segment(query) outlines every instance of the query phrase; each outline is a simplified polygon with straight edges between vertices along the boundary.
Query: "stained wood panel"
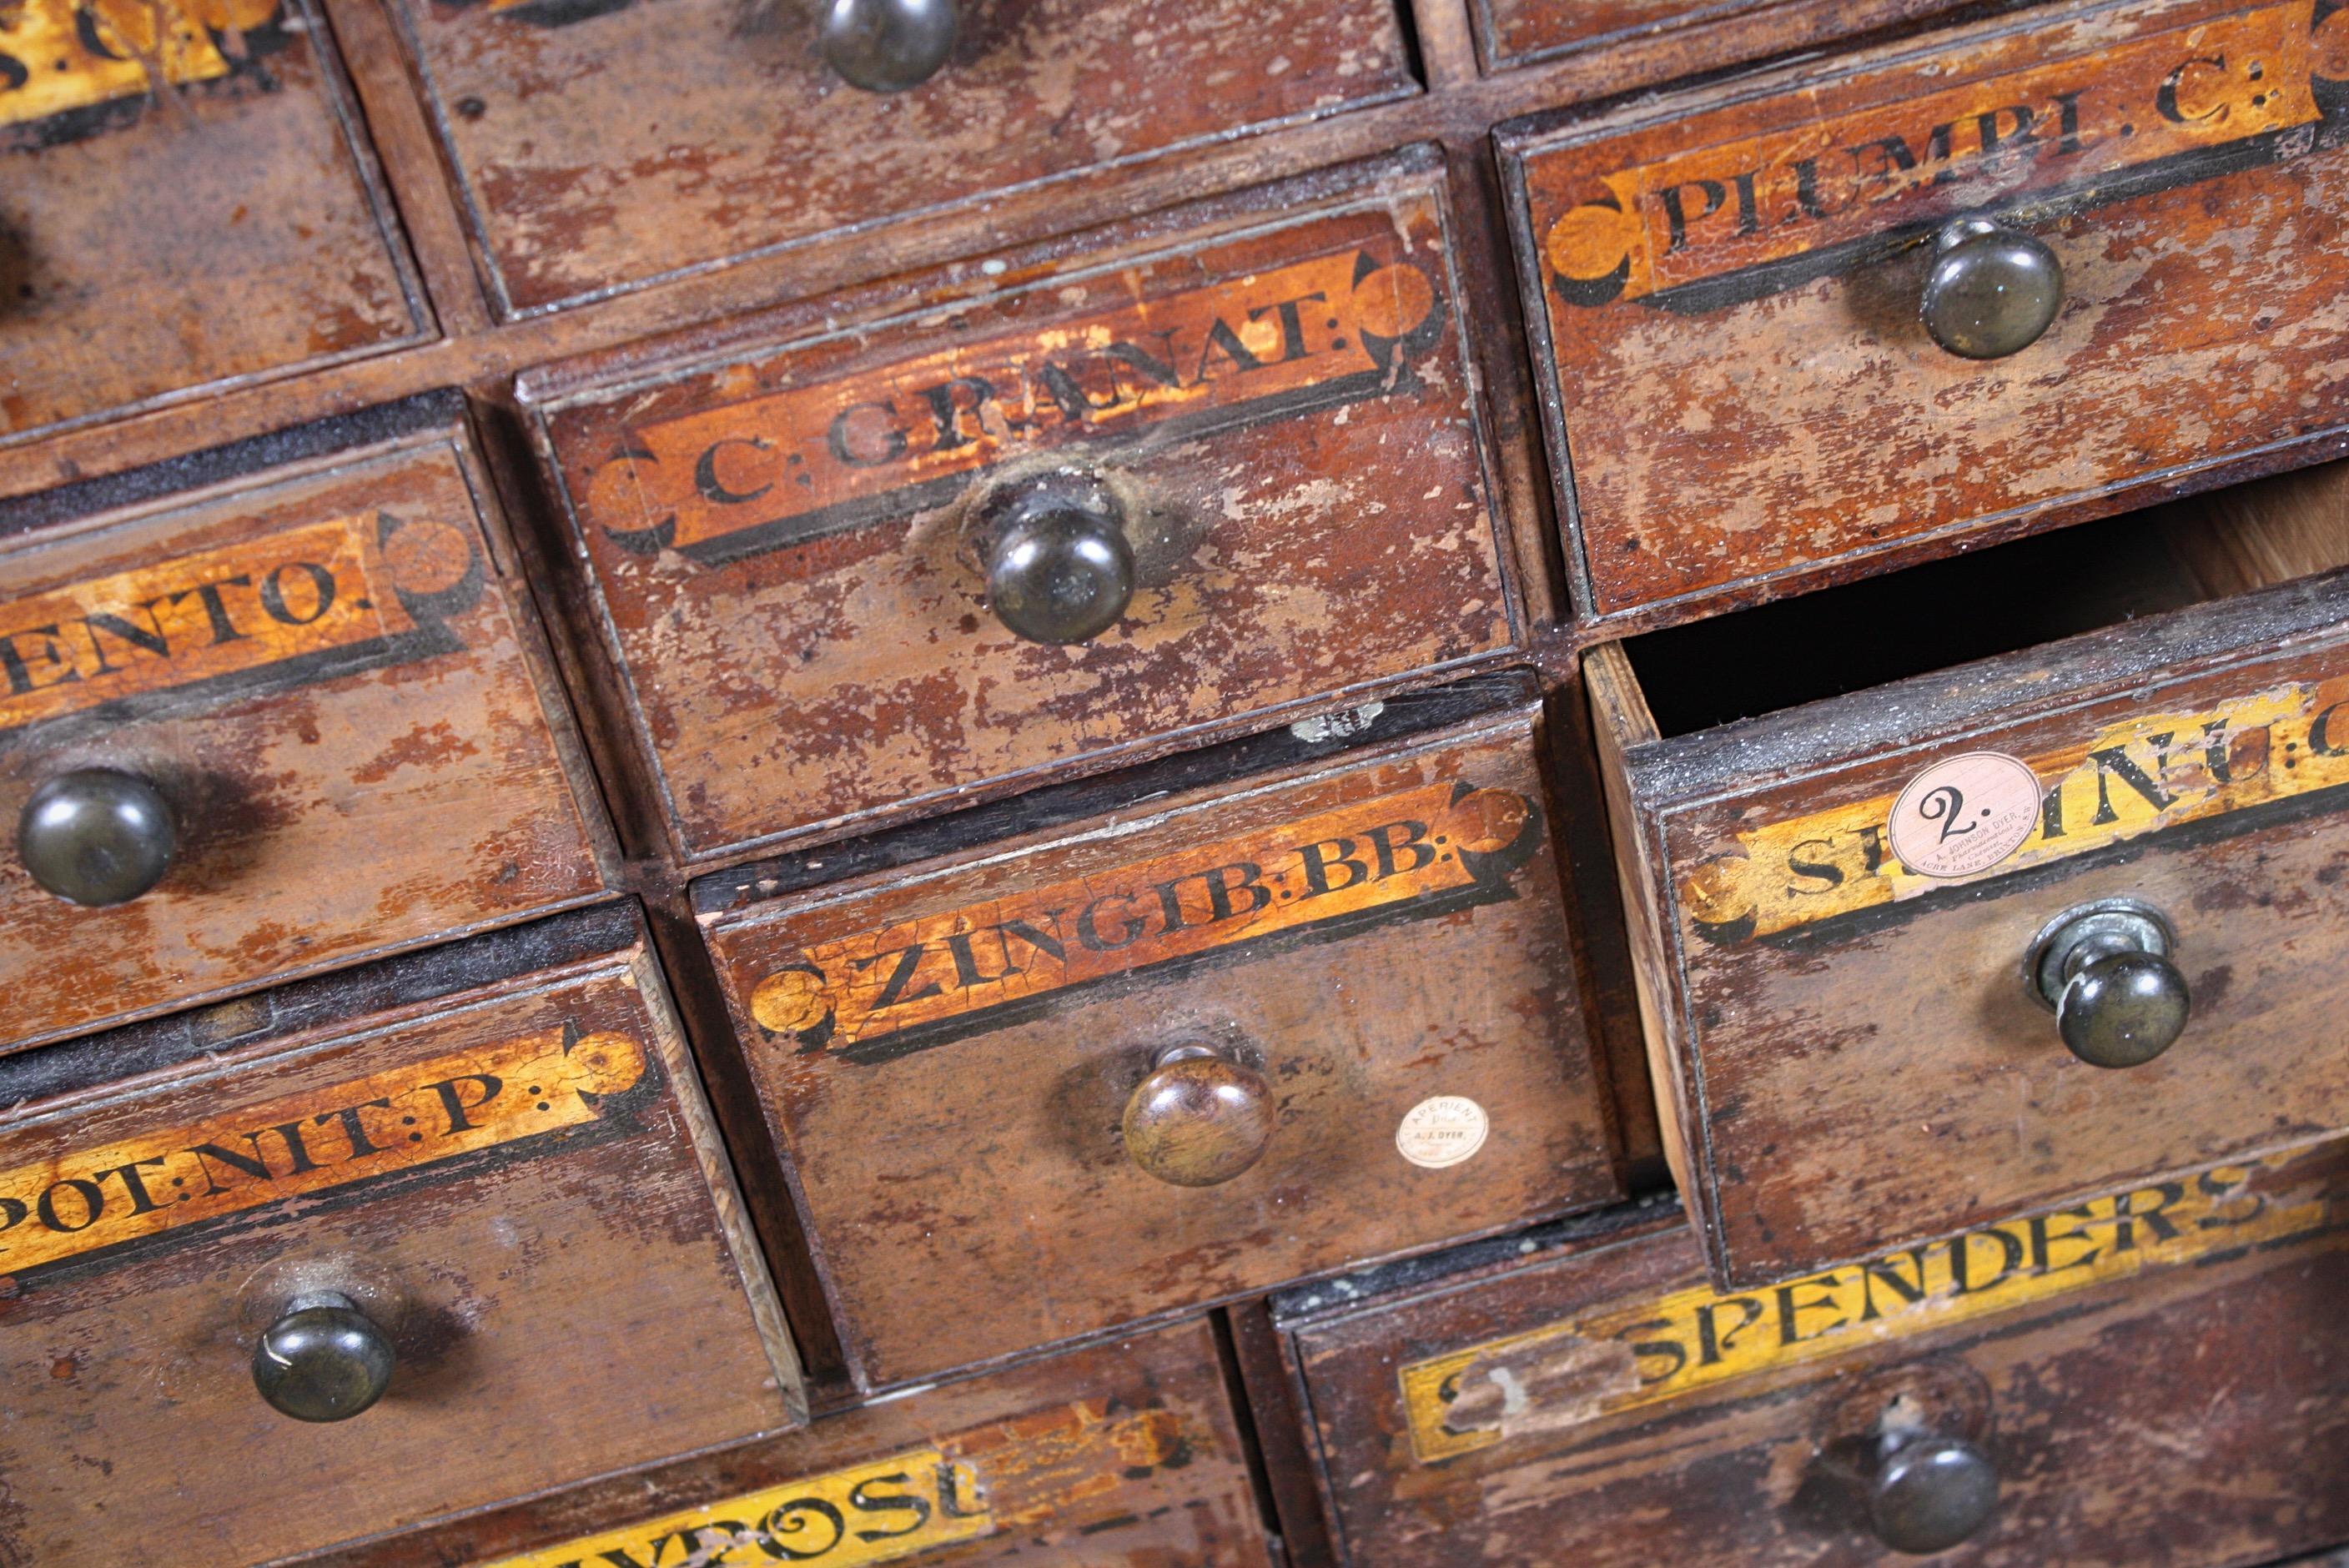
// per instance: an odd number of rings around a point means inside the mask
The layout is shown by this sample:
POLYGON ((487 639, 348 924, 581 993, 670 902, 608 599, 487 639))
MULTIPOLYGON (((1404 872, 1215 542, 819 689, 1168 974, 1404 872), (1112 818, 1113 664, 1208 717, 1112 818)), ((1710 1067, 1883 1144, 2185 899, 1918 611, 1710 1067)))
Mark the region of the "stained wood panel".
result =
POLYGON ((151 403, 301 368, 316 368, 424 339, 432 325, 319 14, 306 0, 26 1, 0 20, 0 443, 151 403))

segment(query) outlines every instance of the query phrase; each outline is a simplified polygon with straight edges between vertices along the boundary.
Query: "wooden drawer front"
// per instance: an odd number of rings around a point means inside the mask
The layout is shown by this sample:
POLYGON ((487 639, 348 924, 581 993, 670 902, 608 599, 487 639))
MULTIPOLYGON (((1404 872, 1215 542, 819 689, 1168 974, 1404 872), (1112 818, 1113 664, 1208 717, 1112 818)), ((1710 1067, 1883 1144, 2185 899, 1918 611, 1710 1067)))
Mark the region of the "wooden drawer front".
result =
POLYGON ((1271 1560, 1209 1327, 1193 1322, 821 1419, 807 1430, 673 1466, 603 1481, 431 1532, 326 1556, 317 1568, 564 1568, 802 1562, 834 1568, 916 1559, 927 1565, 1065 1563, 1123 1568, 1268 1568, 1271 1560))
POLYGON ((0 18, 0 441, 228 381, 320 365, 422 338, 429 321, 317 11, 308 0, 31 0, 0 18), (147 50, 168 86, 150 93, 147 50))
POLYGON ((2342 1455, 2349 1436, 2349 1354, 2337 1329, 2349 1269, 2341 1227, 2349 1191, 2338 1150, 2314 1159, 2218 1171, 1965 1237, 1750 1295, 1721 1295, 1705 1286, 1699 1252, 1677 1224, 1577 1242, 1557 1253, 1297 1325, 1291 1336, 1347 1563, 1389 1568, 1475 1561, 1639 1568, 1660 1563, 1904 1563, 1874 1532, 1869 1505, 1885 1419, 1969 1443, 1995 1467, 1996 1510, 1964 1543, 1932 1561, 1955 1564, 2214 1567, 2262 1562, 2349 1532, 2342 1455))
MULTIPOLYGON (((1642 953, 1669 1111, 1685 1140, 1690 1196, 1725 1281, 1752 1284, 2110 1185, 2310 1140, 2349 1125, 2338 1016, 2349 977, 2349 576, 2336 575, 2153 618, 2065 643, 1616 754, 1634 875, 1645 882, 1642 953), (2079 907, 2123 898, 2148 904, 2170 925, 2192 1007, 2182 1038, 2137 1067, 2095 1067, 2066 1051, 2054 1016, 2026 981, 2027 956, 2050 923, 2079 907), (1951 788, 1975 839, 1943 838, 1951 788)), ((1591 665, 1595 692, 1613 686, 1611 649, 1591 665)))
POLYGON ((818 312, 805 338, 761 358, 554 398, 540 418, 678 842, 688 859, 1000 793, 1048 766, 1097 768, 1136 748, 1340 691, 1388 685, 1508 646, 1511 631, 1433 157, 1413 155, 1364 178, 1288 189, 1206 237, 1192 231, 1141 247, 1103 235, 1006 277, 1006 287, 844 331, 818 312), (1060 464, 1109 476, 1125 495, 1139 583, 1125 617, 1090 642, 1059 647, 1016 638, 991 613, 972 529, 995 488, 1060 464))
POLYGON ((2349 407, 2338 344, 2349 331, 2349 153, 2340 149, 2349 91, 2349 17, 2324 2, 2233 6, 2187 3, 2110 5, 2059 20, 2012 19, 1942 46, 1876 53, 1842 70, 1740 86, 1547 134, 1506 135, 1526 296, 1543 302, 1535 322, 1573 574, 1583 613, 1599 617, 1675 614, 1682 603, 1769 593, 1896 550, 1912 555, 2121 504, 2125 490, 2207 483, 2215 465, 2315 460, 2313 438, 2341 428, 2349 407), (1920 319, 1920 297, 1941 224, 1987 215, 2038 235, 2062 263, 2064 303, 2045 335, 2008 358, 1969 360, 1938 347, 1920 319))
POLYGON ((1549 846, 1531 718, 1520 714, 1375 758, 1146 812, 1124 811, 1040 841, 714 922, 710 937, 771 1125, 789 1149, 852 1356, 868 1382, 883 1385, 1609 1198, 1618 1190, 1549 846), (1257 1164, 1218 1184, 1187 1189, 1143 1173, 1124 1145, 1121 1119, 1164 1048, 1207 1044, 1262 1079, 1278 1119, 1257 1164), (1444 1129, 1468 1127, 1467 1157, 1430 1153, 1444 1129))
POLYGON ((450 404, 435 398, 401 412, 425 423, 404 439, 261 474, 235 490, 22 534, 0 550, 0 821, 15 824, 33 791, 57 776, 92 768, 131 773, 160 789, 178 821, 178 844, 163 879, 141 897, 109 908, 71 904, 34 882, 13 841, 0 861, 0 1040, 23 1045, 584 900, 601 888, 593 805, 526 601, 476 502, 486 491, 450 404))
POLYGON ((1270 20, 1240 0, 961 0, 957 50, 934 79, 909 93, 876 94, 849 87, 817 49, 814 7, 783 7, 748 30, 730 0, 532 0, 486 6, 402 0, 399 5, 450 157, 460 174, 493 289, 509 315, 534 313, 739 258, 1241 131, 1394 98, 1416 91, 1392 0, 1288 0, 1270 20))
MULTIPOLYGON (((780 1322, 653 965, 636 945, 384 1014, 347 1017, 213 1058, 193 1047, 166 1072, 26 1105, 0 1126, 0 1263, 8 1281, 0 1355, 0 1465, 9 1493, 0 1557, 47 1565, 119 1563, 128 1527, 191 1562, 255 1563, 792 1424, 799 1391, 780 1322), (292 1301, 326 1289, 343 1295, 393 1339, 398 1359, 381 1402, 341 1422, 298 1424, 264 1404, 251 1369, 257 1340, 292 1301)), ((143 1059, 141 1026, 58 1050, 143 1059)), ((636 941, 625 911, 599 923, 636 941)), ((462 974, 461 951, 429 958, 462 974)))
POLYGON ((1691 75, 1691 67, 1713 64, 1722 52, 1715 39, 1728 28, 1741 29, 1728 59, 1754 60, 1816 40, 1824 32, 1857 32, 1953 7, 1947 0, 1846 0, 1844 16, 1763 19, 1780 0, 1474 0, 1480 54, 1488 70, 1525 65, 1576 52, 1623 46, 1660 32, 1686 28, 1691 35, 1682 46, 1689 60, 1673 74, 1691 75))

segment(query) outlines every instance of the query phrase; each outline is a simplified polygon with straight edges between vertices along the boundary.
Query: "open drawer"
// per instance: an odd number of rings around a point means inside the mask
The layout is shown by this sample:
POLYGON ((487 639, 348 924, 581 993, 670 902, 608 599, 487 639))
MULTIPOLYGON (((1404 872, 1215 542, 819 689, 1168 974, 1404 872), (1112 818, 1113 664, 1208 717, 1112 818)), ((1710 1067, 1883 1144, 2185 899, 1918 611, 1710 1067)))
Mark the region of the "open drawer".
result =
POLYGON ((2349 473, 2321 470, 2178 513, 2117 519, 1758 612, 1597 649, 1588 663, 1665 1136, 1717 1279, 1739 1286, 1851 1261, 2139 1179, 2274 1150, 2349 1126, 2341 1017, 2349 964, 2349 573, 2281 579, 2349 558, 2349 473))

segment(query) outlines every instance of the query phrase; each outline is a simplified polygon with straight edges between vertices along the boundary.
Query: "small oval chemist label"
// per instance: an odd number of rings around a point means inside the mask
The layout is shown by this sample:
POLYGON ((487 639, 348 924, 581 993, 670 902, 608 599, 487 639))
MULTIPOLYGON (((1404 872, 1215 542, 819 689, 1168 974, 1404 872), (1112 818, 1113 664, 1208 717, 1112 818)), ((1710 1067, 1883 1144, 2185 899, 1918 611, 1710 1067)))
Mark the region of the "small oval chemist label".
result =
POLYGON ((1397 1130, 1396 1146, 1404 1159, 1422 1168, 1441 1169, 1462 1163, 1478 1152, 1489 1133, 1489 1119, 1484 1109, 1473 1099, 1456 1096, 1435 1096, 1421 1102, 1405 1114, 1397 1130))
POLYGON ((2040 786, 2032 768, 2014 756, 1978 751, 1946 759, 1920 773, 1901 792, 1889 814, 1889 837, 1894 855, 1911 872, 1936 878, 1961 877, 1986 871, 2004 861, 2024 843, 2038 823, 2042 804, 2040 786))

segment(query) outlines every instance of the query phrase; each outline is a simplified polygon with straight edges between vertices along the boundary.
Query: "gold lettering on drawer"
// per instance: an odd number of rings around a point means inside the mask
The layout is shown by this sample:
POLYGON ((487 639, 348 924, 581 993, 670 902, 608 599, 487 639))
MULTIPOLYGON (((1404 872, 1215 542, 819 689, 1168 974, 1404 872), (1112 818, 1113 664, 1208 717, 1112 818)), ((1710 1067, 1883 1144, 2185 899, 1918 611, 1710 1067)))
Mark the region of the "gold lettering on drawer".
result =
POLYGON ((2097 1284, 2323 1230, 2331 1222, 2327 1202, 2298 1192, 2290 1202, 2252 1188, 2255 1168, 2234 1166, 2114 1194, 2070 1209, 1986 1226, 1962 1235, 1755 1291, 1724 1295, 1703 1286, 1601 1306, 1567 1321, 1402 1367, 1398 1377, 1416 1459, 1430 1464, 1537 1432, 1554 1432, 1768 1370, 1806 1364, 1863 1346, 2001 1314, 2097 1284))
MULTIPOLYGON (((2349 783, 2349 677, 2263 691, 2210 709, 2139 716, 2097 731, 2079 744, 2025 757, 2044 792, 2037 825, 2004 860, 1956 885, 2055 861, 2150 833, 2261 809, 2278 810, 2349 783)), ((1679 900, 1698 936, 1729 946, 1952 885, 1952 880, 1913 873, 1891 853, 1887 827, 1898 786, 1876 799, 1740 831, 1733 849, 1708 857, 1679 878, 1679 900)), ((1951 742, 1950 754, 1982 748, 1978 744, 1951 742)), ((1928 754, 1909 773, 1935 759, 1928 754)))
POLYGON ((802 1562, 835 1568, 894 1562, 936 1547, 992 1535, 998 1527, 973 1468, 926 1448, 750 1493, 709 1507, 675 1512, 647 1523, 499 1561, 490 1568, 599 1568, 620 1563, 661 1564, 802 1562))
POLYGON ((123 1140, 105 1147, 0 1169, 0 1275, 21 1280, 31 1272, 187 1227, 227 1219, 298 1198, 316 1198, 545 1134, 585 1126, 610 1113, 612 1099, 652 1079, 647 1052, 639 1041, 616 1033, 583 1034, 568 1026, 123 1140))
POLYGON ((283 46, 281 0, 26 0, 0 13, 0 126, 26 125, 129 98, 145 98, 162 85, 184 86, 224 77, 244 67, 254 57, 283 46))
POLYGON ((967 475, 1019 453, 1150 424, 1159 434, 1199 433, 1283 418, 1417 387, 1407 359, 1437 341, 1447 315, 1434 273, 1385 247, 1348 249, 1216 284, 1091 313, 1022 333, 948 346, 851 375, 624 428, 620 451, 596 469, 587 487, 587 514, 616 545, 644 554, 671 549, 707 565, 741 558, 951 499, 967 475))
POLYGON ((479 600, 487 578, 476 535, 467 527, 372 512, 259 533, 233 544, 22 597, 0 607, 0 738, 27 726, 99 708, 131 716, 157 707, 163 697, 210 700, 274 690, 376 665, 448 652, 460 645, 446 620, 479 600))
POLYGON ((771 1035, 795 1037, 806 1052, 831 1050, 859 1062, 880 1062, 1030 1016, 1079 986, 1145 970, 1164 975, 1201 962, 1250 957, 1286 944, 1340 938, 1377 925, 1516 898, 1511 879, 1540 845, 1542 814, 1537 803, 1516 792, 1444 781, 1297 821, 871 931, 812 942, 794 961, 762 975, 749 998, 752 1018, 771 1035))
MULTIPOLYGON (((1974 210, 2010 195, 2095 199, 2100 190, 2172 185, 2306 151, 2341 88, 2324 73, 2340 68, 2342 17, 2302 4, 2270 6, 1910 98, 1670 155, 1635 167, 1584 172, 1578 147, 1536 154, 1531 162, 1544 266, 1553 291, 1566 305, 1598 306, 1626 299, 1685 309, 1708 309, 1734 294, 1791 285, 1838 267, 1846 247, 1880 245, 1889 231, 1974 210), (1742 277, 1742 289, 1710 287, 1742 277)), ((1790 93, 1786 119, 1798 120, 1814 96, 1790 93)))

